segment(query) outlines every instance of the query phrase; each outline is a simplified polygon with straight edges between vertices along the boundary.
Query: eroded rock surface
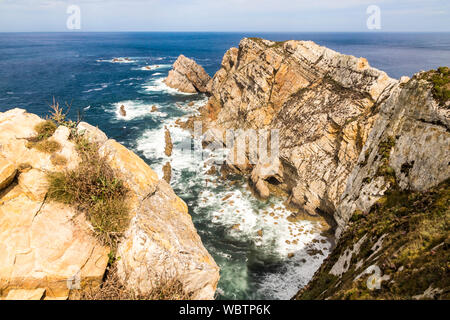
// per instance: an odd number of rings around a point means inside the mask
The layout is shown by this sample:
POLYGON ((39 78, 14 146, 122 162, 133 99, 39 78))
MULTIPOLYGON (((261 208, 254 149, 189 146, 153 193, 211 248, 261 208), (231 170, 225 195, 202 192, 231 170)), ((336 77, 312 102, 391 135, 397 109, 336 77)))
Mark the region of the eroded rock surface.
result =
POLYGON ((180 55, 175 62, 173 66, 173 69, 169 72, 168 76, 163 82, 170 87, 186 93, 197 93, 199 92, 204 93, 208 92, 208 83, 210 82, 211 78, 200 65, 199 65, 193 60, 188 58, 183 55, 180 55))
POLYGON ((275 179, 284 186, 291 195, 291 202, 311 214, 322 212, 333 214, 345 189, 347 179, 355 164, 377 116, 374 111, 379 103, 388 96, 397 81, 388 77, 386 73, 370 67, 366 59, 343 55, 309 41, 298 41, 274 42, 261 39, 242 39, 239 48, 232 48, 224 56, 221 69, 215 75, 211 83, 211 97, 205 109, 209 128, 222 129, 278 129, 279 133, 279 167, 280 174, 258 176, 259 167, 269 165, 262 158, 258 163, 235 163, 228 160, 230 165, 243 171, 252 172, 252 179, 259 192, 268 195, 263 180, 275 179))

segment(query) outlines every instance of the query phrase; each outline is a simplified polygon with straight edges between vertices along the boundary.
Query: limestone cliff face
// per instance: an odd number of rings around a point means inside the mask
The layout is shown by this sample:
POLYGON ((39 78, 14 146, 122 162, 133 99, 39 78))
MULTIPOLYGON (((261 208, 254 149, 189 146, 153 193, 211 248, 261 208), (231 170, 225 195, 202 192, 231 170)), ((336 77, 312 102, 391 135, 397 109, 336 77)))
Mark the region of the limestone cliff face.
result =
POLYGON ((365 59, 343 55, 309 41, 288 41, 280 43, 259 39, 243 39, 238 48, 232 48, 224 56, 221 69, 215 75, 211 83, 211 97, 206 108, 210 127, 218 129, 231 128, 278 129, 280 142, 280 160, 272 175, 260 175, 259 165, 253 166, 231 165, 244 171, 252 171, 252 179, 261 195, 267 195, 267 181, 273 177, 283 185, 291 195, 291 202, 311 214, 322 212, 333 214, 345 189, 347 179, 355 164, 377 116, 375 107, 390 94, 397 81, 388 77, 384 72, 371 68, 365 59))
MULTIPOLYGON (((59 126, 50 139, 58 141, 62 149, 51 154, 27 147, 27 139, 36 135, 35 127, 44 121, 37 116, 20 109, 14 109, 0 114, 0 297, 10 299, 67 299, 70 293, 70 282, 79 280, 80 287, 100 284, 107 266, 110 249, 100 244, 93 234, 92 227, 85 217, 73 208, 66 205, 48 201, 46 196, 48 187, 46 173, 76 169, 80 161, 75 145, 70 138, 71 130, 64 126, 59 126), (54 165, 56 156, 63 156, 68 162, 63 165, 54 165)), ((176 196, 168 184, 159 178, 141 158, 87 123, 80 123, 76 130, 98 144, 100 154, 106 157, 109 164, 131 192, 127 199, 132 217, 130 225, 118 249, 118 275, 128 287, 143 293, 151 289, 153 284, 162 278, 175 277, 183 284, 184 288, 193 294, 193 299, 212 299, 218 282, 219 269, 204 247, 195 229, 185 203, 176 196)))
POLYGON ((187 58, 183 55, 180 55, 175 62, 172 69, 169 73, 168 77, 163 82, 170 87, 186 93, 196 93, 200 92, 203 93, 208 92, 208 85, 211 79, 210 77, 201 66, 191 59, 187 58))
POLYGON ((338 226, 338 236, 355 210, 367 211, 375 202, 383 196, 385 191, 397 184, 401 190, 425 191, 450 177, 450 168, 449 164, 450 154, 450 117, 449 102, 441 104, 434 98, 431 83, 423 78, 425 73, 418 73, 410 80, 397 84, 386 99, 378 107, 378 117, 359 156, 358 163, 354 168, 348 180, 347 186, 335 215, 338 226))

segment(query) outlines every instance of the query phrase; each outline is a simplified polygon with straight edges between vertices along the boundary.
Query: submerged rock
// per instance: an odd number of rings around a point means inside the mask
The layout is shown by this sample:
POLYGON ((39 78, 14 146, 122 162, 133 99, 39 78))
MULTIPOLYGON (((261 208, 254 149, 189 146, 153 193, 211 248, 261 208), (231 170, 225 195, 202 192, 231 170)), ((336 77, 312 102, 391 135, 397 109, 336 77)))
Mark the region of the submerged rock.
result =
POLYGON ((205 71, 202 67, 197 64, 194 60, 187 58, 183 55, 180 55, 175 62, 172 69, 169 73, 168 77, 164 81, 165 84, 180 91, 188 93, 197 93, 199 92, 204 93, 208 92, 207 86, 211 79, 211 78, 205 71))

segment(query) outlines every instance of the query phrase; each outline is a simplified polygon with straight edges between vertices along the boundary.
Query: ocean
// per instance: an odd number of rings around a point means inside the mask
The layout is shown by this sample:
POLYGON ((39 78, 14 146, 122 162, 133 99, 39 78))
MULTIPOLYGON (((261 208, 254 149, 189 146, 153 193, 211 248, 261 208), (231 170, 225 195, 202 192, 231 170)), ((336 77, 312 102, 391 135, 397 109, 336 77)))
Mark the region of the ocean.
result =
POLYGON ((219 68, 224 53, 232 46, 237 46, 243 37, 261 37, 273 40, 311 40, 340 52, 367 58, 371 66, 381 69, 395 78, 450 64, 450 33, 177 33, 0 33, 0 112, 17 107, 46 117, 53 98, 69 108, 68 116, 75 120, 80 113, 84 120, 97 126, 107 134, 137 153, 162 177, 162 166, 170 160, 173 169, 171 184, 177 194, 187 203, 195 225, 206 247, 221 268, 221 278, 218 289, 218 299, 288 299, 307 283, 331 249, 331 241, 322 235, 317 222, 308 220, 291 222, 286 219, 290 214, 280 199, 272 198, 262 203, 253 196, 244 178, 232 186, 217 178, 217 174, 209 171, 214 153, 200 160, 185 156, 178 147, 190 134, 176 127, 175 120, 195 114, 199 106, 206 102, 207 96, 200 94, 182 94, 165 86, 162 82, 179 54, 194 58, 212 77, 219 68), (175 147, 171 158, 164 155, 164 127, 169 128, 175 147), (119 111, 121 105, 126 106, 127 116, 122 116, 119 111), (154 105, 159 111, 149 112, 154 105), (321 253, 311 255, 311 249, 321 253))

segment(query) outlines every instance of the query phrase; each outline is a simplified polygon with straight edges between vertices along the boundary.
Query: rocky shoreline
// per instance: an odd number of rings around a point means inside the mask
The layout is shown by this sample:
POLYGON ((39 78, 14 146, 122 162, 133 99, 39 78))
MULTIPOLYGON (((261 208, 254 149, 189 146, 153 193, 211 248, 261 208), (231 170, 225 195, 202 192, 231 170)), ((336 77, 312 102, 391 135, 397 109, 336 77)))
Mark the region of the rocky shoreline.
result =
MULTIPOLYGON (((199 115, 176 125, 193 130, 194 121, 202 121, 204 148, 213 142, 231 149, 234 153, 239 141, 249 141, 248 130, 276 130, 279 143, 279 152, 268 159, 255 157, 251 148, 244 153, 244 161, 229 155, 220 171, 224 179, 230 174, 245 176, 257 196, 263 200, 273 196, 284 197, 293 214, 288 219, 301 219, 305 216, 326 219, 333 230, 336 246, 309 284, 296 295, 296 299, 400 299, 449 298, 448 256, 449 244, 450 111, 450 73, 448 67, 418 73, 411 78, 392 79, 384 72, 371 67, 366 59, 344 55, 309 41, 291 41, 277 42, 256 38, 246 38, 225 53, 220 68, 212 78, 192 60, 180 55, 165 81, 166 86, 188 93, 208 94, 208 102, 199 111, 199 115), (228 145, 226 130, 238 132, 228 145)), ((66 122, 61 114, 53 114, 53 120, 45 120, 22 109, 13 109, 0 114, 0 299, 74 299, 76 291, 105 286, 105 273, 112 269, 122 286, 142 296, 152 291, 163 276, 178 282, 191 299, 213 299, 219 278, 219 267, 204 247, 185 204, 169 186, 172 172, 170 161, 164 166, 162 179, 138 156, 87 123, 66 122), (126 198, 127 225, 115 246, 102 242, 96 233, 99 229, 87 210, 55 200, 49 195, 51 174, 76 174, 84 160, 85 148, 93 149, 109 173, 113 174, 112 185, 121 187, 126 198)), ((170 158, 174 146, 169 130, 164 128, 165 154, 170 158)), ((272 132, 265 143, 276 140, 272 132)), ((94 198, 92 203, 101 205, 103 200, 94 198)), ((120 110, 123 117, 127 112, 123 105, 120 110)))
MULTIPOLYGON (((206 142, 226 144, 225 131, 229 129, 278 129, 280 133, 279 157, 269 163, 250 163, 251 153, 247 152, 247 162, 235 163, 229 156, 227 167, 248 177, 260 197, 267 198, 273 190, 280 189, 288 193, 288 202, 306 214, 327 216, 336 229, 337 247, 310 284, 298 297, 321 298, 344 296, 323 294, 319 296, 308 295, 331 271, 341 267, 332 265, 330 261, 342 260, 350 250, 356 257, 360 247, 369 247, 369 260, 346 261, 344 269, 333 274, 336 278, 334 285, 352 291, 352 286, 338 280, 347 277, 364 280, 369 276, 363 271, 370 266, 377 266, 381 273, 387 272, 385 258, 376 257, 377 248, 388 235, 358 235, 342 244, 343 239, 349 239, 348 231, 355 215, 363 217, 393 192, 412 192, 425 193, 450 177, 448 161, 450 154, 449 69, 445 67, 427 72, 420 72, 411 78, 392 79, 383 72, 369 66, 366 59, 343 55, 309 41, 294 41, 276 42, 255 38, 242 39, 239 48, 231 48, 224 56, 221 68, 208 84, 209 102, 200 110, 201 114, 183 125, 192 129, 194 121, 202 121, 206 142)), ((431 290, 437 298, 448 289, 448 283, 439 284, 432 280, 410 291, 405 297, 419 296, 431 290)), ((447 251, 448 228, 433 241, 442 241, 439 248, 447 251)), ((448 205, 441 216, 446 222, 449 217, 448 205)), ((396 267, 402 270, 409 269, 414 262, 396 267)), ((444 183, 444 193, 449 191, 444 183)), ((366 293, 366 297, 377 297, 366 293)))

